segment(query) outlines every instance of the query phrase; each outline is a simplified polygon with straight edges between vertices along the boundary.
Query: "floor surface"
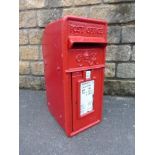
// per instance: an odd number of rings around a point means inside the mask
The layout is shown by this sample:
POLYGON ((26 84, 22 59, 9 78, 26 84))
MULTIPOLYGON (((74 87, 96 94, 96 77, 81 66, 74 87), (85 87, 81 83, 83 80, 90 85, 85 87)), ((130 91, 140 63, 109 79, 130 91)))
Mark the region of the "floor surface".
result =
POLYGON ((48 111, 46 104, 46 100, 45 91, 20 90, 20 127, 20 155, 134 155, 135 150, 135 146, 134 131, 135 130, 134 119, 135 112, 134 111, 134 97, 118 97, 104 96, 104 112, 103 121, 99 124, 93 127, 88 129, 81 133, 71 138, 66 137, 64 132, 53 118, 48 111))

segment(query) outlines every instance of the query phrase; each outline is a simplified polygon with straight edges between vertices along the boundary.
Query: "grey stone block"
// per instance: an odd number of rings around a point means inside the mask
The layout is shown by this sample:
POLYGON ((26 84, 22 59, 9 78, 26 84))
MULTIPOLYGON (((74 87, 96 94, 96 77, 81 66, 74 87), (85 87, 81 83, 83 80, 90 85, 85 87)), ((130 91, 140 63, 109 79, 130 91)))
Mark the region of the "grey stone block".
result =
POLYGON ((135 41, 135 27, 133 26, 124 26, 122 29, 122 43, 134 43, 135 41))
POLYGON ((62 13, 62 9, 60 8, 58 9, 45 10, 41 10, 37 11, 37 18, 38 26, 41 27, 45 27, 47 23, 48 24, 50 22, 55 20, 61 17, 62 13))
POLYGON ((106 63, 105 72, 105 77, 114 77, 115 75, 115 63, 106 63))
POLYGON ((44 8, 48 6, 48 0, 19 0, 19 6, 20 10, 33 9, 38 8, 36 9, 40 8, 44 8))
POLYGON ((61 1, 63 0, 48 0, 48 6, 51 7, 57 7, 62 6, 62 5, 61 1))
POLYGON ((106 80, 105 83, 105 88, 104 93, 110 95, 121 95, 126 96, 124 95, 130 96, 128 95, 134 96, 135 92, 135 83, 134 81, 114 80, 106 80))
POLYGON ((77 8, 71 8, 63 9, 63 16, 70 15, 71 15, 74 16, 72 15, 76 16, 87 17, 88 16, 89 8, 90 7, 79 7, 77 8))
POLYGON ((130 3, 132 4, 122 4, 116 5, 110 4, 112 5, 95 6, 91 8, 89 17, 97 18, 101 19, 105 19, 109 22, 107 23, 123 23, 131 21, 134 21, 135 17, 134 18, 135 14, 135 9, 134 4, 130 3))
POLYGON ((44 84, 43 80, 44 82, 43 78, 34 76, 20 76, 19 79, 19 84, 20 88, 29 88, 37 90, 43 89, 44 88, 44 84))
POLYGON ((19 12, 19 28, 23 28, 36 27, 37 25, 36 15, 36 11, 32 10, 30 11, 25 11, 19 12))
POLYGON ((104 3, 112 3, 125 2, 132 2, 136 0, 103 0, 104 3))
POLYGON ((120 43, 121 37, 121 27, 119 26, 109 26, 108 29, 108 43, 120 43))
POLYGON ((118 64, 117 69, 117 71, 116 76, 120 78, 134 78, 135 76, 135 64, 133 63, 120 63, 122 64, 118 64))
POLYGON ((106 60, 109 61, 128 61, 130 58, 131 51, 131 47, 128 45, 109 45, 111 46, 107 46, 106 60))
POLYGON ((56 7, 61 7, 70 6, 75 2, 72 0, 49 0, 48 6, 51 7, 55 8, 56 7))
POLYGON ((131 59, 132 60, 136 61, 135 60, 135 45, 134 45, 132 50, 131 59))

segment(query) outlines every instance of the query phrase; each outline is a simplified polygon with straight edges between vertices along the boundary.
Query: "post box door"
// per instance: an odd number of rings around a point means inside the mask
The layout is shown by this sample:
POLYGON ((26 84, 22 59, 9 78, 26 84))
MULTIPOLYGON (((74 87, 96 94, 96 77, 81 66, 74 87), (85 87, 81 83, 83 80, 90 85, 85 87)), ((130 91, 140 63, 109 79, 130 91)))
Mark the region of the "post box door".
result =
POLYGON ((72 94, 73 114, 73 131, 76 131, 87 126, 94 124, 100 121, 101 119, 102 108, 102 104, 103 82, 103 68, 98 69, 92 70, 91 70, 75 72, 72 73, 72 94))

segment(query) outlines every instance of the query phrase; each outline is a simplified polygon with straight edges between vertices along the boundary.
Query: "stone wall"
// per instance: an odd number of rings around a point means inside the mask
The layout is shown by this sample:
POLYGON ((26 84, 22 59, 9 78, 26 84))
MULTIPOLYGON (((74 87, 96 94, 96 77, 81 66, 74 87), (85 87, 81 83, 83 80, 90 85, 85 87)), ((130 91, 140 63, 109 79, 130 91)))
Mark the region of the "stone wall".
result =
POLYGON ((114 95, 134 95, 135 65, 135 40, 134 23, 135 19, 134 10, 134 0, 20 0, 19 25, 20 29, 19 32, 20 54, 20 88, 37 89, 45 89, 44 79, 42 51, 41 50, 41 43, 42 33, 46 24, 65 15, 75 15, 79 16, 95 18, 100 19, 107 19, 109 27, 108 32, 108 41, 106 63, 106 68, 105 73, 106 77, 105 82, 105 94, 114 95))

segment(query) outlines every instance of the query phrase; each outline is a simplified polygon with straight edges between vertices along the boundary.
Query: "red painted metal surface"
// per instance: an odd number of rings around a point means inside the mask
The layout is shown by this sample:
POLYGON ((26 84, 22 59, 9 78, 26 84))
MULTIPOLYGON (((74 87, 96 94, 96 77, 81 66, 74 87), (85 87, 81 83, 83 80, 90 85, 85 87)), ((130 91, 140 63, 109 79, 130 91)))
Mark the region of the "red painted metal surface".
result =
POLYGON ((43 34, 42 48, 43 54, 44 63, 45 79, 47 98, 49 110, 55 118, 65 131, 68 136, 72 136, 100 122, 102 117, 102 101, 104 85, 104 76, 105 56, 107 40, 107 25, 106 21, 98 20, 94 19, 77 17, 73 16, 67 16, 47 25, 43 34), (87 102, 87 97, 90 101, 86 104, 85 102, 87 102))

